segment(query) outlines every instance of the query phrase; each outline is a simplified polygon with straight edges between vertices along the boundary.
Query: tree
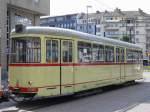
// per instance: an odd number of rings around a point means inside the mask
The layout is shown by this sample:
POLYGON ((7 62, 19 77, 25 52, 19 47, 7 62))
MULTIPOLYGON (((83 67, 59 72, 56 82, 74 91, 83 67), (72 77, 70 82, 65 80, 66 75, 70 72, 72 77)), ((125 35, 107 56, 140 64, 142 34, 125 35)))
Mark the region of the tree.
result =
POLYGON ((123 36, 122 41, 129 42, 130 42, 130 40, 129 36, 123 36))

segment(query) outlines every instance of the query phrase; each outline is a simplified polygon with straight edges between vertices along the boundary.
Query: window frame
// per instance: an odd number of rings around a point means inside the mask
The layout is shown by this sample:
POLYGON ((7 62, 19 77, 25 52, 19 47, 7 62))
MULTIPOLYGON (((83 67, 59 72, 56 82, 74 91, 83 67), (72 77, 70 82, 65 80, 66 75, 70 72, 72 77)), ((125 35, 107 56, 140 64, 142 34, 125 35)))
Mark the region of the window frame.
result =
MULTIPOLYGON (((47 38, 45 42, 46 43, 45 46, 46 47, 45 52, 46 50, 45 55, 45 62, 48 63, 52 64, 59 63, 60 63, 60 40, 59 39, 47 38), (52 48, 52 41, 57 41, 58 43, 58 61, 56 62, 52 62, 54 61, 48 62, 47 59, 47 41, 51 41, 51 54, 53 49, 52 48)), ((51 58, 52 60, 52 57, 51 58)))
POLYGON ((130 48, 126 49, 126 62, 139 63, 141 62, 142 56, 141 58, 142 54, 141 50, 133 49, 128 49, 130 48), (132 53, 132 61, 131 58, 129 61, 128 58, 128 52, 132 53), (139 54, 140 54, 140 55, 139 56, 139 54))
POLYGON ((133 53, 132 55, 133 51, 132 53, 133 49, 128 49, 130 48, 126 49, 126 62, 128 63, 129 62, 133 62, 133 53), (131 59, 127 57, 130 57, 128 55, 130 54, 132 58, 131 59))
MULTIPOLYGON (((36 63, 41 63, 42 59, 42 49, 41 51, 42 44, 41 43, 42 41, 40 37, 28 36, 27 37, 23 36, 21 37, 15 37, 11 38, 11 52, 10 63, 36 63), (39 60, 38 62, 38 56, 37 58, 37 62, 32 62, 34 61, 30 62, 29 61, 27 62, 27 51, 26 52, 26 58, 25 59, 26 61, 24 61, 20 62, 22 61, 17 61, 17 56, 16 58, 17 52, 17 42, 16 44, 17 39, 19 41, 21 41, 25 40, 25 44, 26 42, 26 41, 30 40, 31 42, 31 39, 33 43, 33 40, 38 40, 39 42, 39 46, 41 47, 38 48, 40 52, 39 58, 40 56, 39 60), (11 59, 13 59, 13 54, 15 57, 14 56, 15 61, 13 60, 11 59), (15 45, 14 47, 13 41, 15 41, 15 45), (16 53, 14 53, 14 50, 16 50, 16 53)), ((27 44, 26 46, 26 51, 27 49, 28 51, 27 46, 27 44)), ((34 49, 36 48, 31 48, 29 49, 32 49, 33 52, 33 49, 34 49)), ((35 61, 35 57, 31 57, 34 58, 35 61)), ((31 55, 34 56, 34 54, 31 55)), ((24 42, 20 42, 22 43, 24 42)), ((33 47, 33 45, 31 46, 33 47)))
MULTIPOLYGON (((69 40, 65 39, 67 40, 61 40, 61 63, 73 63, 74 61, 74 46, 73 42, 74 44, 73 40, 69 40), (72 44, 72 61, 69 61, 69 60, 66 62, 64 62, 64 58, 62 57, 64 57, 63 50, 64 52, 64 47, 63 42, 65 42, 66 41, 73 43, 72 44)), ((69 46, 69 44, 67 45, 69 46)), ((68 48, 69 48, 70 47, 68 47, 68 48)), ((68 53, 68 55, 69 55, 69 54, 68 53)), ((69 58, 68 57, 68 59, 69 59, 69 58)))
POLYGON ((114 63, 115 61, 115 46, 111 45, 105 45, 105 52, 104 50, 105 54, 105 62, 109 62, 114 63), (110 61, 107 61, 107 59, 106 52, 107 54, 106 48, 108 47, 109 48, 113 48, 113 61, 108 60, 110 61))
MULTIPOLYGON (((92 62, 105 62, 105 45, 102 44, 99 44, 99 43, 94 43, 92 44, 92 62), (98 55, 97 55, 99 58, 100 59, 100 57, 102 56, 103 60, 94 60, 93 49, 94 49, 94 47, 96 48, 95 46, 97 46, 98 49, 98 55), (102 51, 101 51, 102 50, 102 51), (102 53, 101 53, 102 52, 102 53)), ((97 52, 97 51, 96 51, 97 52)))
MULTIPOLYGON (((77 60, 78 60, 78 63, 91 63, 92 62, 92 43, 91 42, 86 42, 86 41, 79 41, 77 42, 77 60), (82 49, 83 50, 87 48, 89 48, 87 49, 87 52, 88 52, 88 49, 89 49, 89 51, 90 53, 89 53, 89 56, 90 56, 89 58, 91 58, 88 60, 86 61, 84 60, 83 61, 80 61, 80 57, 79 57, 79 49, 82 49), (81 47, 81 43, 82 43, 82 47, 81 47), (90 47, 87 47, 89 45, 90 47), (84 48, 85 45, 86 47, 84 48), (80 44, 80 47, 79 44, 80 44), (89 49, 90 48, 90 49, 89 49)), ((83 57, 84 53, 82 53, 82 57, 83 57)), ((84 59, 86 59, 86 55, 84 59)), ((81 51, 84 52, 84 51, 81 51)), ((88 54, 88 53, 85 53, 88 54)), ((88 55, 87 56, 88 56, 88 55)))

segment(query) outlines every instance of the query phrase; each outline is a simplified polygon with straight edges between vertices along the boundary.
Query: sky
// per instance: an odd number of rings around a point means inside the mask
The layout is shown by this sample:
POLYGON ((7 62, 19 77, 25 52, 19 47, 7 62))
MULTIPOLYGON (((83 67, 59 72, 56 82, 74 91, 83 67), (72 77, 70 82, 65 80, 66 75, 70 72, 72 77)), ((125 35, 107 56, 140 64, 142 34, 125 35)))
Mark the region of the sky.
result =
POLYGON ((85 7, 88 5, 92 6, 92 8, 89 8, 89 13, 92 12, 96 12, 97 10, 102 11, 108 10, 109 11, 113 11, 116 7, 120 8, 120 9, 125 11, 132 10, 138 10, 138 8, 140 8, 145 12, 146 12, 150 14, 150 1, 148 0, 50 0, 50 16, 62 15, 76 13, 86 12, 87 8, 85 7))

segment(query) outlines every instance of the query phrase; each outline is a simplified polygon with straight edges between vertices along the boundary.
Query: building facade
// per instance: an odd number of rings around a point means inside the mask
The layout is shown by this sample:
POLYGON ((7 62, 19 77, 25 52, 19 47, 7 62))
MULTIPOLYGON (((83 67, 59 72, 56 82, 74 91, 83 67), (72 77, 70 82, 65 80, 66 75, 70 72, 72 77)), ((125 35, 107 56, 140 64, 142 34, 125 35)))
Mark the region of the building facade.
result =
MULTIPOLYGON (((107 11, 101 12, 97 11, 96 13, 90 13, 89 12, 88 17, 86 13, 82 13, 74 15, 74 22, 76 21, 74 28, 75 30, 91 34, 105 37, 123 40, 125 37, 128 38, 128 41, 138 44, 143 48, 144 53, 144 57, 145 59, 147 58, 146 53, 149 52, 150 52, 150 15, 146 13, 142 10, 140 9, 137 11, 120 11, 122 10, 117 8, 113 11, 107 11)), ((71 29, 73 28, 66 27, 66 20, 65 19, 61 19, 61 24, 56 20, 62 18, 66 18, 67 15, 64 16, 53 17, 45 18, 41 19, 41 25, 44 26, 59 27, 63 28, 67 28, 71 29), (53 21, 53 22, 50 21, 54 20, 53 21), (45 24, 44 22, 45 20, 45 24)))
MULTIPOLYGON (((124 37, 128 37, 130 42, 140 45, 143 49, 144 53, 143 52, 144 58, 145 59, 147 59, 148 58, 146 54, 148 52, 150 52, 150 15, 148 14, 147 14, 140 9, 137 11, 121 11, 120 9, 116 8, 114 11, 110 12, 111 11, 98 12, 94 14, 89 14, 88 20, 89 24, 87 25, 94 25, 89 28, 90 29, 91 27, 93 32, 89 32, 87 33, 93 34, 97 34, 95 35, 111 38, 118 39, 122 40, 124 37), (91 24, 90 23, 92 21, 94 22, 91 24)), ((87 19, 86 14, 79 19, 78 21, 82 20, 82 22, 81 21, 79 25, 77 21, 77 27, 78 31, 87 32, 87 31, 81 29, 80 25, 85 23, 83 21, 87 21, 87 19)), ((85 24, 85 26, 86 28, 87 24, 85 24)))
POLYGON ((9 36, 12 29, 16 27, 14 26, 17 24, 23 24, 27 26, 41 25, 40 24, 40 16, 49 15, 50 9, 50 0, 0 0, 0 48, 1 58, 2 74, 2 78, 6 76, 8 62, 9 46, 9 36))
POLYGON ((76 19, 77 21, 76 16, 77 18, 77 14, 72 14, 68 15, 58 16, 53 17, 49 17, 41 18, 40 25, 42 26, 57 27, 71 29, 76 30, 77 23, 76 19))
POLYGON ((128 37, 130 42, 140 45, 143 49, 144 60, 145 59, 147 59, 146 53, 149 52, 150 49, 149 48, 150 40, 148 43, 149 35, 149 27, 150 15, 148 14, 147 14, 140 9, 137 11, 122 11, 118 8, 111 12, 106 11, 103 15, 103 20, 102 24, 105 34, 106 37, 114 38, 122 40, 124 37, 128 37))

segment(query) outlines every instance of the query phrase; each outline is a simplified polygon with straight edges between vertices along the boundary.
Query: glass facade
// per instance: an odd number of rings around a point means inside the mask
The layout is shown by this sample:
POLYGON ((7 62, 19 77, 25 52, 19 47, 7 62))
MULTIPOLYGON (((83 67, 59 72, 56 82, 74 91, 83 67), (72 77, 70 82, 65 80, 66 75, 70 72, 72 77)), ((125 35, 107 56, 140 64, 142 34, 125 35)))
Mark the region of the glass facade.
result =
POLYGON ((24 24, 26 26, 32 26, 32 20, 31 20, 28 18, 24 16, 16 15, 15 13, 15 24, 24 24))

